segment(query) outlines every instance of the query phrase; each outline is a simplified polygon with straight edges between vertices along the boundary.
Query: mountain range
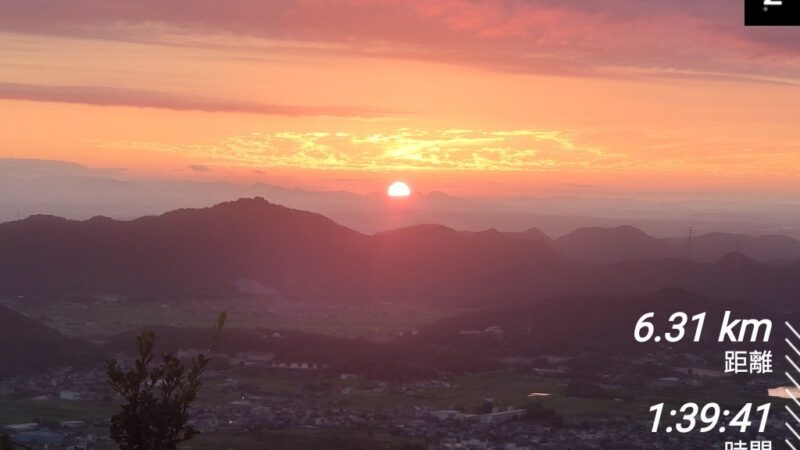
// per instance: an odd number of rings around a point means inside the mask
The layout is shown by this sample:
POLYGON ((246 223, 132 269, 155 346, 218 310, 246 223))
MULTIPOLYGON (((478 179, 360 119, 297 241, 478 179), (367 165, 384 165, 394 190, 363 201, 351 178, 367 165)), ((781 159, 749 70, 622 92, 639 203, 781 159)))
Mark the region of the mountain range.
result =
POLYGON ((697 262, 714 262, 731 253, 739 253, 753 259, 764 262, 780 262, 800 258, 800 241, 787 236, 772 234, 753 236, 747 234, 714 232, 695 236, 660 238, 653 237, 632 226, 609 227, 585 227, 554 239, 547 236, 537 229, 533 228, 521 233, 510 233, 513 236, 547 243, 563 255, 572 259, 599 262, 614 262, 671 258, 685 259, 697 262))
POLYGON ((318 214, 279 206, 260 198, 250 198, 199 209, 183 209, 127 221, 98 217, 79 222, 50 216, 32 216, 27 219, 0 224, 0 294, 98 292, 150 297, 159 296, 186 298, 236 292, 236 281, 249 280, 291 298, 316 301, 389 302, 416 304, 455 304, 469 306, 524 303, 549 297, 584 294, 636 295, 666 288, 681 288, 723 299, 738 298, 789 306, 800 289, 800 264, 793 260, 799 253, 796 240, 779 236, 706 235, 693 238, 691 250, 686 240, 653 238, 632 227, 583 229, 554 240, 534 230, 523 233, 505 233, 493 230, 466 233, 437 225, 419 225, 371 235, 356 232, 318 214), (766 263, 781 259, 781 264, 766 263))
POLYGON ((600 186, 558 184, 528 192, 507 192, 508 197, 459 196, 458 191, 423 191, 416 185, 413 195, 401 202, 387 198, 380 182, 352 185, 353 180, 341 179, 336 184, 341 190, 315 190, 310 186, 281 186, 270 173, 255 174, 251 182, 236 183, 220 181, 221 173, 201 167, 187 167, 167 179, 135 179, 127 168, 92 168, 66 161, 6 158, 0 157, 0 222, 40 214, 54 215, 79 220, 101 215, 126 220, 147 215, 159 214, 183 207, 205 207, 235 199, 260 196, 289 207, 318 212, 352 229, 369 234, 424 223, 437 223, 459 230, 476 231, 490 228, 519 231, 533 225, 551 236, 561 236, 583 227, 617 227, 630 224, 656 237, 687 236, 691 226, 697 235, 716 231, 756 235, 781 234, 800 239, 800 210, 794 197, 755 197, 737 193, 706 195, 696 192, 677 193, 617 191, 600 186))

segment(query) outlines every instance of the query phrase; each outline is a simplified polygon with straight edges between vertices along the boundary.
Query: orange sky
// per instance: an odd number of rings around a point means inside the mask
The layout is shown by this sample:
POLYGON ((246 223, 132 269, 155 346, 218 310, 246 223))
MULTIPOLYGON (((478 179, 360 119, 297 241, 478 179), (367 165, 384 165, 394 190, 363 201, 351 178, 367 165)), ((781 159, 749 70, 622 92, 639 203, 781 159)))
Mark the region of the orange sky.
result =
POLYGON ((378 190, 395 178, 406 179, 418 190, 480 196, 579 193, 589 188, 613 191, 746 192, 781 194, 800 192, 800 44, 795 29, 744 29, 738 2, 709 0, 700 4, 613 0, 592 6, 546 0, 485 2, 462 0, 405 2, 388 0, 203 1, 201 7, 185 2, 75 0, 68 8, 59 2, 0 0, 0 124, 0 157, 68 160, 97 168, 122 168, 126 177, 256 181, 315 189, 378 190))

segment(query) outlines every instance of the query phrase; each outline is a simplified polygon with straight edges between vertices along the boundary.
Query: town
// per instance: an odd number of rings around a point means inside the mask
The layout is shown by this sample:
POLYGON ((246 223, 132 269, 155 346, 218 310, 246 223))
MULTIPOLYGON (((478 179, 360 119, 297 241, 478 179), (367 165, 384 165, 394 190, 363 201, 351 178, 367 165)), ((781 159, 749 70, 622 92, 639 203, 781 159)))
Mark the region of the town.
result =
MULTIPOLYGON (((780 411, 770 417, 768 429, 762 436, 750 433, 673 435, 654 438, 647 415, 639 414, 639 403, 628 398, 591 398, 568 395, 568 385, 558 379, 574 377, 556 363, 551 369, 521 370, 524 358, 508 359, 509 369, 489 374, 410 381, 383 381, 367 379, 354 374, 332 372, 329 367, 311 362, 275 361, 270 353, 245 352, 215 355, 225 368, 209 371, 199 403, 191 409, 191 423, 203 434, 184 448, 203 448, 204 441, 223 446, 227 439, 235 440, 237 449, 258 448, 276 439, 300 433, 325 439, 335 435, 340 442, 329 448, 370 448, 347 442, 349 436, 370 436, 386 448, 439 450, 444 449, 520 450, 547 449, 613 449, 624 439, 626 449, 721 448, 727 439, 769 439, 784 420, 780 411), (503 383, 552 388, 552 392, 529 392, 510 403, 508 396, 477 398, 487 392, 504 392, 503 383)), ((18 421, 3 424, 3 431, 16 442, 36 448, 59 449, 115 449, 106 429, 117 404, 101 369, 59 369, 40 376, 6 378, 0 381, 0 409, 6 422, 13 416, 18 421), (28 416, 18 414, 24 409, 28 416)), ((656 378, 648 387, 669 398, 675 391, 704 389, 713 384, 727 384, 716 372, 700 373, 690 377, 656 378)), ((765 383, 751 383, 748 389, 752 396, 766 395, 765 383)), ((650 358, 670 359, 664 355, 652 355, 630 363, 638 367, 650 358)), ((191 356, 197 349, 180 350, 181 357, 191 356)), ((607 389, 615 382, 607 376, 607 389)))

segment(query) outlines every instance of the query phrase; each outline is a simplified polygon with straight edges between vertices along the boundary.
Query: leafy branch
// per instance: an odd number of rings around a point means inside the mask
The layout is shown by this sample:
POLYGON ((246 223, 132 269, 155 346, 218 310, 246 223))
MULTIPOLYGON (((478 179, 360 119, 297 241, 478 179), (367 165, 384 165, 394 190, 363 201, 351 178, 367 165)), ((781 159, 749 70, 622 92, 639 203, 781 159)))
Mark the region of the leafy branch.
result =
POLYGON ((188 424, 189 417, 188 409, 197 398, 201 385, 201 378, 207 367, 227 319, 227 313, 222 311, 214 325, 212 342, 207 356, 202 353, 193 358, 188 368, 172 353, 162 353, 160 364, 153 366, 153 352, 156 336, 151 332, 142 333, 134 340, 138 355, 131 369, 125 371, 115 359, 107 361, 107 377, 112 389, 124 399, 120 412, 111 418, 110 436, 119 445, 121 450, 173 450, 180 443, 191 439, 200 432, 188 424))

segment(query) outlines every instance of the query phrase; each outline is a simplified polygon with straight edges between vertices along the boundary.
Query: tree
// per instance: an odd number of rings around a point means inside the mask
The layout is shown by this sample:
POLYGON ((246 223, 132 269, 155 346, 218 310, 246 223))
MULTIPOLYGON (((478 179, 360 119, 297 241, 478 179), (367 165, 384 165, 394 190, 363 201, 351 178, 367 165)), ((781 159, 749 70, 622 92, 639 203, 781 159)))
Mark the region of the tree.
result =
MULTIPOLYGON (((179 443, 192 439, 199 432, 193 427, 188 425, 188 408, 196 400, 201 384, 201 378, 211 358, 201 353, 193 358, 189 369, 172 353, 162 353, 162 364, 152 365, 155 333, 145 332, 135 339, 138 356, 132 368, 126 371, 114 360, 107 361, 107 377, 113 390, 123 397, 124 402, 119 413, 111 418, 110 436, 124 450, 175 450, 179 443)), ((224 311, 216 321, 209 356, 215 347, 227 316, 224 311)))

